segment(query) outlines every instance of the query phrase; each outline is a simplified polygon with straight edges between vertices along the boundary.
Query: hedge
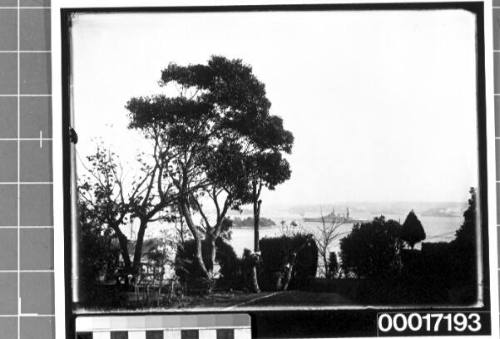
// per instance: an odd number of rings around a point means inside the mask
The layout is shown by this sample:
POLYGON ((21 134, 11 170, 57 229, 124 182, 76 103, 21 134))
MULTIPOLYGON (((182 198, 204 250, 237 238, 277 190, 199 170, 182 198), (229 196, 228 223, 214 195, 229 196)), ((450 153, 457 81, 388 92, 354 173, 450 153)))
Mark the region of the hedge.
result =
MULTIPOLYGON (((177 275, 182 283, 191 283, 197 281, 202 277, 201 270, 196 260, 195 253, 196 242, 193 240, 189 240, 178 246, 175 261, 175 271, 177 275)), ((220 266, 220 271, 221 276, 217 282, 226 285, 232 285, 239 281, 239 276, 241 275, 240 262, 231 246, 219 238, 216 242, 216 261, 220 266)), ((202 253, 205 265, 209 271, 213 268, 209 263, 211 246, 209 241, 202 241, 202 253)))
POLYGON ((276 290, 278 277, 289 259, 291 254, 297 251, 293 275, 288 289, 298 289, 305 288, 316 275, 318 260, 318 250, 316 245, 310 235, 298 234, 291 237, 284 236, 272 238, 264 238, 259 241, 262 259, 262 263, 259 272, 259 284, 262 290, 276 290))

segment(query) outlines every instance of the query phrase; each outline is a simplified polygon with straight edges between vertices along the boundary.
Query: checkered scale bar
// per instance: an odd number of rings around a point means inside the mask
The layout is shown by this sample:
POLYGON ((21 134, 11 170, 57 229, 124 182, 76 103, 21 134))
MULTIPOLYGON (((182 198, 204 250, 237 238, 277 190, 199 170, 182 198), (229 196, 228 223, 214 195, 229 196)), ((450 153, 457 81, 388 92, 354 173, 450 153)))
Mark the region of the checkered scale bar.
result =
POLYGON ((79 339, 251 339, 251 321, 249 315, 245 314, 205 314, 203 315, 159 315, 137 316, 80 316, 76 318, 76 338, 79 339))

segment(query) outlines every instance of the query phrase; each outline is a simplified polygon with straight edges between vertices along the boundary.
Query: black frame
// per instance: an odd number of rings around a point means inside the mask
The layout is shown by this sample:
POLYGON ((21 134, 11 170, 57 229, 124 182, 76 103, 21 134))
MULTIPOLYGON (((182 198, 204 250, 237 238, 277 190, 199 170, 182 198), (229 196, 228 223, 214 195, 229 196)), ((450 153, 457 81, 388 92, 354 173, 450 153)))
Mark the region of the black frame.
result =
MULTIPOLYGON (((210 13, 217 12, 308 11, 373 10, 420 10, 463 9, 476 15, 476 70, 479 180, 478 192, 481 228, 483 283, 483 306, 479 308, 462 308, 461 312, 473 311, 485 315, 482 329, 477 335, 491 334, 491 306, 489 260, 488 197, 486 98, 484 23, 484 2, 468 2, 402 3, 395 3, 271 5, 217 6, 185 6, 163 7, 71 8, 61 9, 61 34, 62 106, 62 130, 64 225, 65 289, 66 324, 66 338, 75 338, 75 317, 72 300, 71 273, 71 172, 71 151, 70 90, 69 81, 71 76, 70 57, 70 40, 71 14, 76 13, 210 13)), ((252 337, 294 338, 345 336, 355 337, 368 336, 377 336, 377 315, 382 309, 369 308, 362 310, 281 311, 268 310, 245 312, 252 316, 252 337)), ((405 312, 431 312, 432 307, 401 310, 405 312)), ((153 312, 157 314, 194 314, 191 312, 153 312)), ((456 308, 439 308, 440 312, 457 312, 456 308)), ((130 314, 130 312, 110 312, 106 315, 130 314)), ((134 315, 149 314, 144 312, 134 312, 134 315)), ((446 335, 446 333, 435 333, 432 335, 446 335)))

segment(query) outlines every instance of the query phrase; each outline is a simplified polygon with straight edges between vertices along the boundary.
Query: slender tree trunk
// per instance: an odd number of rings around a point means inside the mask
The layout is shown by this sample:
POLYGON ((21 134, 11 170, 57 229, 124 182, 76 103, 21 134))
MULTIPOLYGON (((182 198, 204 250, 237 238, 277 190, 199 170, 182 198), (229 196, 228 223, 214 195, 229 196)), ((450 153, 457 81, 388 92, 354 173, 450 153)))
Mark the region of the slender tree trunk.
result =
POLYGON ((260 293, 260 288, 258 284, 257 266, 255 263, 252 268, 252 282, 251 280, 252 285, 253 286, 251 286, 254 293, 260 293))
POLYGON ((195 255, 199 266, 205 278, 209 278, 209 273, 203 260, 202 251, 202 241, 199 236, 198 231, 195 226, 190 213, 185 203, 184 202, 180 202, 179 206, 182 214, 186 222, 186 224, 190 230, 193 236, 196 243, 196 251, 195 255))
POLYGON ((210 258, 211 260, 210 265, 212 268, 211 270, 213 273, 216 260, 216 238, 212 236, 210 236, 210 258))
POLYGON ((290 268, 289 269, 286 273, 285 279, 283 287, 283 291, 285 291, 287 290, 289 285, 292 278, 293 271, 294 267, 294 264, 290 264, 290 268))
POLYGON ((326 254, 327 250, 325 248, 325 251, 323 253, 322 258, 323 256, 323 261, 325 273, 325 278, 328 278, 329 276, 329 272, 327 256, 326 254))
POLYGON ((260 237, 259 232, 260 212, 261 200, 255 200, 253 204, 254 224, 254 252, 258 252, 260 251, 259 244, 260 237))
MULTIPOLYGON (((253 207, 254 217, 254 252, 256 257, 260 251, 259 242, 260 238, 259 233, 260 211, 261 204, 262 200, 257 200, 258 196, 254 201, 253 207)), ((251 281, 251 287, 254 293, 260 293, 260 288, 258 284, 257 265, 259 261, 255 260, 252 268, 251 281)), ((254 191, 255 193, 255 188, 254 191)))

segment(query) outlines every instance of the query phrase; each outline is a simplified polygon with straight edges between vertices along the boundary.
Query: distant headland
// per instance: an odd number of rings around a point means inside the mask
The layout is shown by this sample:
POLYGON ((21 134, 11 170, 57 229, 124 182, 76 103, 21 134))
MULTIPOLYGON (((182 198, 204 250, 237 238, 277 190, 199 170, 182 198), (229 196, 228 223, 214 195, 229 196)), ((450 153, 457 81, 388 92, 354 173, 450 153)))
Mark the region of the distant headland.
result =
MULTIPOLYGON (((236 218, 232 219, 233 223, 233 227, 254 227, 254 218, 252 217, 243 218, 235 217, 236 218)), ((259 226, 262 227, 267 227, 274 226, 276 225, 274 221, 270 219, 264 217, 260 217, 259 220, 259 226)))

